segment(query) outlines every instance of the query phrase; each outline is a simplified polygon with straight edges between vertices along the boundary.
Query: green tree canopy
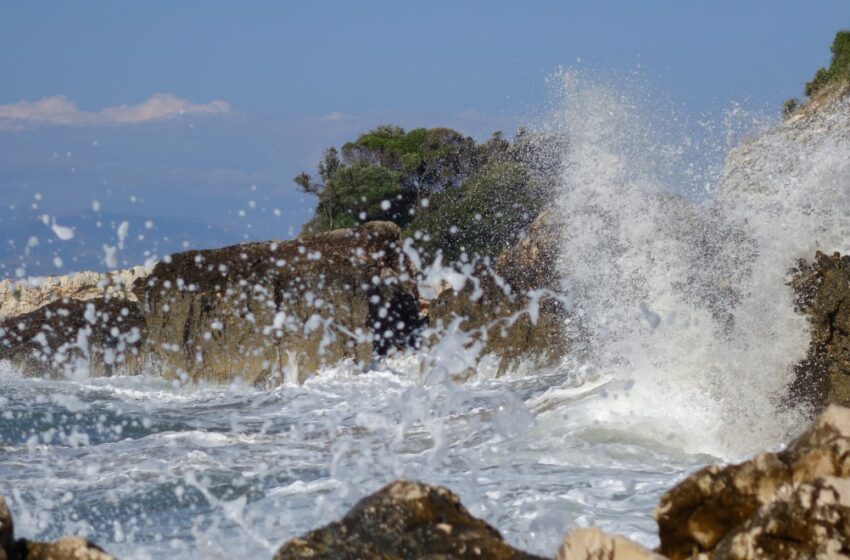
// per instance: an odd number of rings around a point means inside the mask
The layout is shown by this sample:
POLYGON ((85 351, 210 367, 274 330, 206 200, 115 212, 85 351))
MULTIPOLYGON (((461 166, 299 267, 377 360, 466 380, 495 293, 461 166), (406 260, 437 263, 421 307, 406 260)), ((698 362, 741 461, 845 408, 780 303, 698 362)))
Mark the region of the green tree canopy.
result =
POLYGON ((560 139, 551 136, 533 135, 521 129, 512 143, 499 132, 480 144, 456 131, 444 128, 406 130, 387 124, 374 129, 343 145, 340 151, 329 147, 318 167, 319 181, 306 173, 299 174, 294 181, 303 192, 317 196, 318 202, 314 217, 303 227, 303 233, 310 234, 342 227, 352 227, 369 220, 390 220, 402 227, 405 235, 414 239, 427 257, 433 258, 439 251, 449 261, 468 255, 494 256, 504 247, 513 243, 545 204, 551 183, 560 163, 560 139))
POLYGON ((842 30, 837 33, 831 47, 831 63, 829 68, 819 68, 812 80, 806 83, 805 90, 806 95, 811 97, 828 87, 833 86, 846 86, 850 80, 850 30, 842 30))

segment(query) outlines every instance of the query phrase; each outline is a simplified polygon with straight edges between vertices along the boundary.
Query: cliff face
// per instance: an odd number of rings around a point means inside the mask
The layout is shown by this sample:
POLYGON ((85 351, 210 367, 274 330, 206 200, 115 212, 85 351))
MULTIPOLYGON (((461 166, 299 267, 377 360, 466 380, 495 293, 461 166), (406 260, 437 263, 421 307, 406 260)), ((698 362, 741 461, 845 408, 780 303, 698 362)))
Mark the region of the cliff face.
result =
POLYGON ((167 375, 226 382, 238 377, 252 383, 265 382, 300 381, 323 366, 347 358, 367 364, 375 353, 382 354, 414 343, 420 326, 418 300, 412 278, 401 256, 398 226, 388 222, 371 222, 357 229, 337 231, 304 240, 242 244, 220 249, 176 254, 158 264, 147 278, 138 279, 133 287, 148 329, 148 346, 163 365, 167 375))

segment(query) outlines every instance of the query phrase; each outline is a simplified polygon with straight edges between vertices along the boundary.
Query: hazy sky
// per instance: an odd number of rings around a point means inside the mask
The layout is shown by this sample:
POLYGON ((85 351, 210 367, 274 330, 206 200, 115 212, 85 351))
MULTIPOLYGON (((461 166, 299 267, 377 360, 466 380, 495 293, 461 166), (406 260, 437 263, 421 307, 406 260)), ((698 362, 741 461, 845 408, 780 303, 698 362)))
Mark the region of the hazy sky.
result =
POLYGON ((636 1, 632 2, 378 1, 231 2, 211 1, 107 1, 1 2, 0 21, 0 226, 35 223, 44 212, 61 219, 97 209, 132 218, 189 217, 223 231, 226 239, 288 237, 308 215, 310 202, 297 193, 290 180, 299 170, 312 168, 323 149, 387 121, 409 126, 451 125, 479 137, 546 113, 552 97, 547 78, 560 66, 577 68, 588 76, 628 77, 634 74, 690 114, 715 113, 737 100, 757 109, 778 110, 783 100, 798 94, 817 67, 828 63, 831 39, 837 29, 850 27, 850 0, 807 3, 776 1, 636 1))

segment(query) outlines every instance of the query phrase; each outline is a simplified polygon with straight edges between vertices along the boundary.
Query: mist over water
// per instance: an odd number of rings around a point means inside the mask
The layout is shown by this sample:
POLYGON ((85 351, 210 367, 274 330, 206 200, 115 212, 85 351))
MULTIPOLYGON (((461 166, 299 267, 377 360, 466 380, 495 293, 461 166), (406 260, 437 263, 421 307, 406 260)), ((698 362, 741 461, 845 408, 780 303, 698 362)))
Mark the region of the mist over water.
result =
POLYGON ((694 149, 687 139, 672 140, 665 127, 616 90, 568 78, 563 104, 545 126, 569 137, 554 211, 563 232, 559 268, 575 309, 568 328, 582 334, 582 345, 568 363, 546 372, 520 368, 494 380, 484 360, 477 377, 458 385, 450 379, 476 360, 478 348, 451 329, 431 351, 376 363, 366 371, 346 363, 320 372, 305 383, 266 390, 243 386, 179 385, 152 375, 59 381, 24 378, 7 366, 0 366, 0 477, 21 535, 48 539, 71 533, 85 534, 122 558, 220 558, 271 554, 281 542, 339 517, 357 500, 399 476, 450 486, 472 512, 496 526, 513 545, 550 556, 570 527, 594 524, 654 546, 655 524, 650 515, 661 493, 687 472, 708 462, 733 459, 781 443, 802 426, 805 411, 782 408, 782 395, 808 345, 806 320, 795 312, 786 273, 798 258, 811 258, 816 250, 843 250, 850 228, 850 111, 844 106, 782 125, 733 151, 722 174, 682 160, 694 149))

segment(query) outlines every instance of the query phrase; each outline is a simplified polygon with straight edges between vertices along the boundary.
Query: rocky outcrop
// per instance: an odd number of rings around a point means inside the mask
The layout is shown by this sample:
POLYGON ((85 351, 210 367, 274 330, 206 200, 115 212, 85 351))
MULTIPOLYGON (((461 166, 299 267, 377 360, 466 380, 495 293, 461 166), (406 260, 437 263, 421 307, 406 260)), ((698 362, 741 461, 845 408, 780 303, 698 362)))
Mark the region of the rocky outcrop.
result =
POLYGON ((527 361, 538 367, 547 367, 557 364, 570 350, 570 341, 565 328, 567 309, 557 273, 558 227, 552 212, 544 211, 535 220, 529 228, 524 239, 498 256, 493 267, 479 267, 461 289, 446 289, 429 305, 429 322, 437 332, 457 318, 461 319, 460 328, 483 343, 482 355, 495 355, 499 360, 498 373, 503 373, 520 362, 527 361))
POLYGON ((831 405, 807 431, 780 453, 763 453, 739 465, 707 467, 690 476, 663 496, 656 511, 661 545, 659 552, 674 560, 690 558, 722 559, 825 558, 850 550, 850 422, 850 409, 831 405))
POLYGON ((146 331, 144 320, 136 304, 131 301, 108 296, 85 301, 67 300, 56 301, 31 312, 0 322, 0 360, 9 360, 25 374, 42 376, 87 374, 93 376, 111 375, 116 372, 136 373, 141 369, 143 347, 146 331))
POLYGON ((741 528, 718 544, 714 557, 730 560, 769 559, 803 560, 815 558, 847 558, 850 550, 850 480, 845 478, 823 477, 796 486, 785 486, 778 491, 775 499, 744 524, 741 528))
POLYGON ((409 481, 399 480, 358 502, 343 519, 285 543, 274 556, 275 560, 320 559, 385 559, 418 558, 518 560, 529 560, 540 558, 515 549, 506 543, 496 529, 469 514, 456 495, 444 488, 409 481))
POLYGON ((134 281, 149 274, 150 270, 140 265, 130 269, 99 273, 88 271, 57 277, 36 278, 26 281, 0 280, 0 318, 23 315, 50 303, 65 300, 88 300, 106 297, 116 297, 135 302, 135 297, 130 288, 134 281))
POLYGON ((807 357, 796 369, 796 379, 790 391, 793 399, 803 401, 817 411, 828 402, 850 407, 850 257, 835 253, 830 256, 817 252, 813 263, 800 262, 792 282, 797 295, 797 308, 808 316, 811 326, 811 342, 807 357))
POLYGON ((38 542, 25 539, 15 539, 14 532, 13 518, 4 499, 0 495, 0 560, 113 560, 112 556, 96 545, 84 539, 77 537, 67 537, 54 542, 38 542))
POLYGON ((157 264, 149 277, 137 280, 132 288, 140 302, 148 331, 149 347, 163 365, 166 374, 222 382, 240 378, 250 383, 277 382, 285 378, 298 381, 323 366, 346 358, 368 364, 374 356, 414 344, 420 325, 418 299, 412 273, 400 257, 400 228, 389 222, 370 222, 356 229, 339 230, 315 237, 288 242, 247 243, 219 249, 178 253, 157 264))
POLYGON ((572 531, 568 534, 557 553, 556 560, 663 560, 663 557, 620 535, 609 535, 596 528, 580 528, 572 531))

